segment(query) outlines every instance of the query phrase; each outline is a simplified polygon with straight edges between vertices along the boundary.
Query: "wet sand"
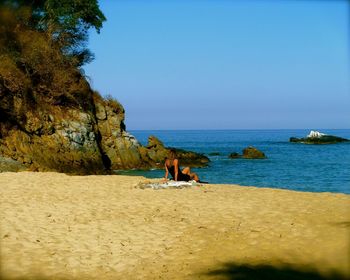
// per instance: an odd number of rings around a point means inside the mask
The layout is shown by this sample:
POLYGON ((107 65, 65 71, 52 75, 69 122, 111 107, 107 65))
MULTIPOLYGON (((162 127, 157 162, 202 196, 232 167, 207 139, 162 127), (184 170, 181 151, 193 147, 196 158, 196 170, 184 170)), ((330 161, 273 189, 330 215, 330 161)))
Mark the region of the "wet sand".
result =
POLYGON ((139 183, 149 181, 143 177, 121 176, 72 176, 56 173, 40 173, 22 172, 18 173, 0 173, 1 215, 1 278, 6 279, 237 279, 261 279, 265 274, 265 279, 345 279, 350 276, 350 248, 349 244, 350 228, 350 194, 312 193, 231 185, 208 185, 179 189, 156 190, 138 188, 139 183))

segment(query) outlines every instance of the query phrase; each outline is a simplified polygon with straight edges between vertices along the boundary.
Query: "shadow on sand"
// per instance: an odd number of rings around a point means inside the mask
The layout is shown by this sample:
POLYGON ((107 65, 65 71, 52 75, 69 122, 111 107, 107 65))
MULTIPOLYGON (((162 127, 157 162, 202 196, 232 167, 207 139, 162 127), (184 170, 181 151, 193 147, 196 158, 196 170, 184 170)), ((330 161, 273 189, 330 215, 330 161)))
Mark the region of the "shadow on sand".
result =
POLYGON ((234 280, 349 280, 350 278, 336 273, 326 276, 322 275, 315 271, 311 270, 299 270, 295 268, 289 267, 276 267, 268 265, 258 265, 254 266, 250 265, 240 265, 233 263, 225 263, 222 268, 209 271, 206 275, 211 276, 215 279, 217 278, 221 279, 234 280))

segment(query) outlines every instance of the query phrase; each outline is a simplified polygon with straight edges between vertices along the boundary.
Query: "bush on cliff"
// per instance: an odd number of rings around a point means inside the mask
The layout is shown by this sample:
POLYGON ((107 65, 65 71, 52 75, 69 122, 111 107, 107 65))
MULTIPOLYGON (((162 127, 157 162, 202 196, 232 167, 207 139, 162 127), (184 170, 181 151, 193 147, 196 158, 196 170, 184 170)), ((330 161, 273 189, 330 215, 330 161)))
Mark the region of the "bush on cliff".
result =
POLYGON ((88 109, 91 102, 91 95, 89 85, 81 72, 80 66, 92 58, 85 46, 88 29, 92 27, 99 31, 105 18, 99 9, 96 0, 80 1, 60 1, 56 0, 38 1, 32 1, 30 5, 23 1, 0 1, 0 56, 1 60, 0 75, 0 99, 7 95, 20 95, 26 99, 25 103, 37 106, 47 103, 66 106, 75 106, 88 109))

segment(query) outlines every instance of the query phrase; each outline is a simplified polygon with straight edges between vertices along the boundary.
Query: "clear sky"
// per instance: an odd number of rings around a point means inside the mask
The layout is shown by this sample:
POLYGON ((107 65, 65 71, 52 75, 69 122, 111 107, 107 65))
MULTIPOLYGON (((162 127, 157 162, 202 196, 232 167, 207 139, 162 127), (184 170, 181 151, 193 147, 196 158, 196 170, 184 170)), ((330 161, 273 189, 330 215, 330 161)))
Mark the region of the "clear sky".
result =
POLYGON ((331 1, 285 0, 281 1, 245 0, 189 0, 121 1, 99 0, 100 6, 107 18, 100 34, 91 33, 89 47, 95 55, 95 60, 84 68, 91 81, 91 85, 103 95, 110 94, 123 104, 126 111, 126 125, 128 130, 145 129, 268 129, 291 128, 350 128, 350 90, 349 17, 350 5, 348 1, 331 1))

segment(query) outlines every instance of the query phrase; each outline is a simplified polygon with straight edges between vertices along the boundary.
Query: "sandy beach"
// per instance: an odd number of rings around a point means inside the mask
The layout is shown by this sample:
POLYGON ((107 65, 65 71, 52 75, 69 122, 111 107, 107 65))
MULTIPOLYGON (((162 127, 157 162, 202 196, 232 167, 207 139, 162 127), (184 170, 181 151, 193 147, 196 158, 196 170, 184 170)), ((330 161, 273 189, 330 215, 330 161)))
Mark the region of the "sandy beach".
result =
POLYGON ((1 279, 273 279, 346 279, 350 277, 349 263, 350 209, 350 195, 327 193, 312 193, 231 185, 207 185, 178 189, 153 190, 139 188, 139 184, 150 180, 141 177, 121 176, 72 176, 56 173, 0 173, 1 215, 1 279))

